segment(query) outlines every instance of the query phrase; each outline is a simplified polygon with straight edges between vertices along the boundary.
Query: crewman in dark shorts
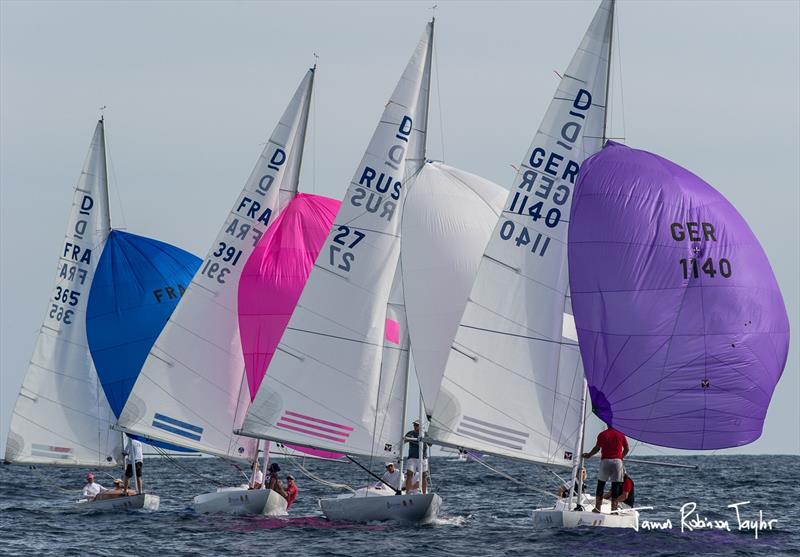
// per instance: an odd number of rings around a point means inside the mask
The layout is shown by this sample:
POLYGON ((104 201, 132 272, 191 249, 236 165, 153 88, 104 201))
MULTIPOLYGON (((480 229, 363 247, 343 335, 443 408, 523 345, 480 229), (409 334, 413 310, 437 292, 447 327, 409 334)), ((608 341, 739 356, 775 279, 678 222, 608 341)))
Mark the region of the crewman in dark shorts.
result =
POLYGON ((125 452, 128 458, 128 462, 124 476, 124 490, 126 494, 131 480, 133 473, 135 467, 137 489, 137 493, 143 493, 142 473, 143 463, 143 451, 141 442, 135 439, 129 437, 125 452))

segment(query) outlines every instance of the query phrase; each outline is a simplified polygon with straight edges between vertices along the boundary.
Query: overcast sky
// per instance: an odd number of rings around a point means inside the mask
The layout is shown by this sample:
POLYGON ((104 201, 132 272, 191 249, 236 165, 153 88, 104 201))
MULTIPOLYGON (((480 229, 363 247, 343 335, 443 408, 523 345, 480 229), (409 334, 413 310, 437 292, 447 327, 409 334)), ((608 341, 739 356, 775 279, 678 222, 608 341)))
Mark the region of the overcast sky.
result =
MULTIPOLYGON (((45 2, 1 1, 0 6, 0 258, 1 360, 0 452, 4 448, 9 418, 49 296, 73 192, 101 105, 106 105, 114 226, 178 245, 204 256, 297 84, 318 53, 319 59, 314 110, 301 190, 341 198, 387 100, 428 19, 432 2, 45 2)), ((800 223, 800 2, 619 2, 617 13, 611 134, 632 146, 659 153, 692 170, 720 190, 742 213, 767 251, 783 293, 794 332, 800 330, 800 223)), ((437 0, 436 59, 430 126, 429 155, 508 187, 557 86, 556 74, 565 69, 599 2, 449 2, 437 0)), ((800 369, 796 339, 770 408, 762 438, 740 451, 758 453, 800 453, 800 369)))

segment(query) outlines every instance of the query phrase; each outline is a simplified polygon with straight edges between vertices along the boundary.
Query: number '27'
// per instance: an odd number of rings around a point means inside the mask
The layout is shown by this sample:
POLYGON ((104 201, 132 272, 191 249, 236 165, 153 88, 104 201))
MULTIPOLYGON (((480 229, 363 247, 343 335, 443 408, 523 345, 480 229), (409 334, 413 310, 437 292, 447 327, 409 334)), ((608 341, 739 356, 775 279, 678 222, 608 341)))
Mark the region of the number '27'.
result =
POLYGON ((337 228, 338 233, 334 235, 333 242, 340 245, 330 245, 330 264, 346 272, 351 271, 351 265, 355 257, 353 253, 348 251, 344 251, 340 246, 345 246, 350 249, 355 247, 367 235, 357 230, 351 230, 350 227, 342 225, 337 228), (341 254, 341 263, 336 264, 336 254, 341 254), (346 240, 352 231, 354 237, 348 244, 346 240))

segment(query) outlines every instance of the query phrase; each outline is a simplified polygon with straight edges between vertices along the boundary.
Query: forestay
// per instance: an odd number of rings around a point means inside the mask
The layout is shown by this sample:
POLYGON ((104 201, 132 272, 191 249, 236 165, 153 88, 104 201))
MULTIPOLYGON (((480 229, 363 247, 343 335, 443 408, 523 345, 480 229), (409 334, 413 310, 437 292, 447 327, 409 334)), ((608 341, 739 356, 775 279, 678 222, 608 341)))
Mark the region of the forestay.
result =
POLYGON ((740 214, 720 193, 691 172, 657 155, 609 142, 603 150, 584 163, 571 215, 569 267, 576 321, 593 410, 601 419, 640 441, 681 449, 717 449, 748 444, 760 436, 770 399, 786 363, 789 340, 789 323, 780 290, 764 250, 740 214))
POLYGON ((350 454, 397 456, 402 426, 393 406, 381 404, 401 387, 386 371, 402 367, 402 363, 384 358, 384 354, 404 352, 405 324, 389 305, 399 257, 400 223, 409 178, 418 170, 424 160, 433 26, 430 22, 387 105, 362 160, 347 191, 337 218, 311 273, 301 297, 242 429, 249 435, 350 454))
POLYGON ((86 307, 97 264, 110 228, 103 120, 97 124, 87 158, 75 190, 71 214, 58 261, 55 287, 50 295, 45 316, 25 378, 11 418, 5 458, 10 462, 92 466, 114 466, 119 457, 121 436, 110 429, 114 417, 97 379, 88 346, 86 331, 86 307))
POLYGON ((427 414, 432 414, 448 355, 482 256, 509 190, 478 176, 438 162, 427 162, 417 176, 409 190, 403 214, 401 260, 406 309, 411 339, 414 364, 427 414))
POLYGON ((302 149, 312 90, 314 69, 306 74, 263 151, 255 167, 200 268, 169 321, 150 352, 119 421, 120 426, 135 433, 211 454, 252 460, 256 443, 252 439, 240 439, 231 432, 241 424, 250 400, 245 382, 243 357, 238 325, 237 292, 241 270, 278 211, 280 198, 287 198, 296 193, 300 155, 294 152, 302 149))
POLYGON ((562 79, 540 127, 520 167, 512 189, 486 248, 446 365, 443 381, 434 409, 429 436, 441 443, 538 462, 571 466, 580 428, 582 373, 576 341, 562 337, 563 313, 568 310, 567 231, 571 195, 579 168, 584 158, 600 149, 604 130, 613 5, 612 1, 603 1, 562 79))

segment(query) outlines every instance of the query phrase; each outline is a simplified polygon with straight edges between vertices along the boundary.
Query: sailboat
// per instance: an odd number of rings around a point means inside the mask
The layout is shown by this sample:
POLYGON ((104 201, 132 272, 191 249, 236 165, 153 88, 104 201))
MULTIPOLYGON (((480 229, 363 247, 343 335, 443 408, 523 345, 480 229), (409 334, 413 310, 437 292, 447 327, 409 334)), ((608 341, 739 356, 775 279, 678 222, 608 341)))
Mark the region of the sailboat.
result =
MULTIPOLYGON (((332 229, 323 246, 242 427, 238 433, 263 439, 384 461, 401 459, 409 366, 409 338, 405 312, 400 257, 401 222, 409 184, 424 165, 434 23, 430 21, 390 99, 346 193, 332 229)), ((436 493, 398 494, 388 489, 361 488, 352 493, 320 500, 321 510, 328 519, 356 521, 395 520, 423 523, 435 519, 442 499, 436 493)))
MULTIPOLYGON (((111 228, 103 118, 97 123, 89 152, 76 188, 71 215, 57 270, 56 284, 12 418, 5 458, 6 462, 17 463, 110 468, 121 464, 122 436, 111 430, 116 418, 118 396, 124 396, 125 385, 109 386, 107 370, 124 376, 137 373, 139 363, 124 358, 116 361, 117 369, 112 371, 106 356, 116 358, 120 343, 124 343, 135 328, 136 343, 145 343, 158 332, 174 306, 168 299, 158 306, 147 304, 135 309, 135 320, 128 324, 127 335, 114 325, 115 311, 129 309, 130 295, 124 277, 114 273, 115 262, 119 271, 120 257, 137 257, 139 285, 151 285, 154 272, 158 277, 157 284, 181 281, 181 271, 191 267, 195 256, 165 243, 111 228), (165 266, 159 265, 157 254, 168 254, 181 264, 165 266), (139 249, 146 249, 154 261, 142 260, 139 249)), ((141 493, 134 496, 83 501, 92 510, 141 508, 157 511, 160 497, 149 493, 141 493)), ((124 355, 135 355, 135 346, 124 355)))
MULTIPOLYGON (((250 401, 238 320, 238 288, 243 268, 261 239, 297 192, 315 71, 312 67, 304 76, 201 265, 189 284, 172 316, 150 351, 119 418, 119 428, 124 431, 230 460, 245 462, 255 468, 259 455, 259 442, 232 434, 240 425, 250 401)), ((273 490, 251 489, 246 485, 221 488, 195 497, 192 505, 197 512, 229 512, 239 514, 286 514, 287 501, 273 490)))
MULTIPOLYGON (((431 406, 428 442, 551 466, 571 468, 576 477, 585 421, 583 371, 570 303, 567 261, 567 233, 570 206, 578 172, 585 158, 601 149, 605 137, 614 1, 603 0, 558 86, 557 91, 520 166, 482 258, 445 364, 439 369, 431 406)), ((552 510, 569 512, 579 503, 572 494, 552 510)))

